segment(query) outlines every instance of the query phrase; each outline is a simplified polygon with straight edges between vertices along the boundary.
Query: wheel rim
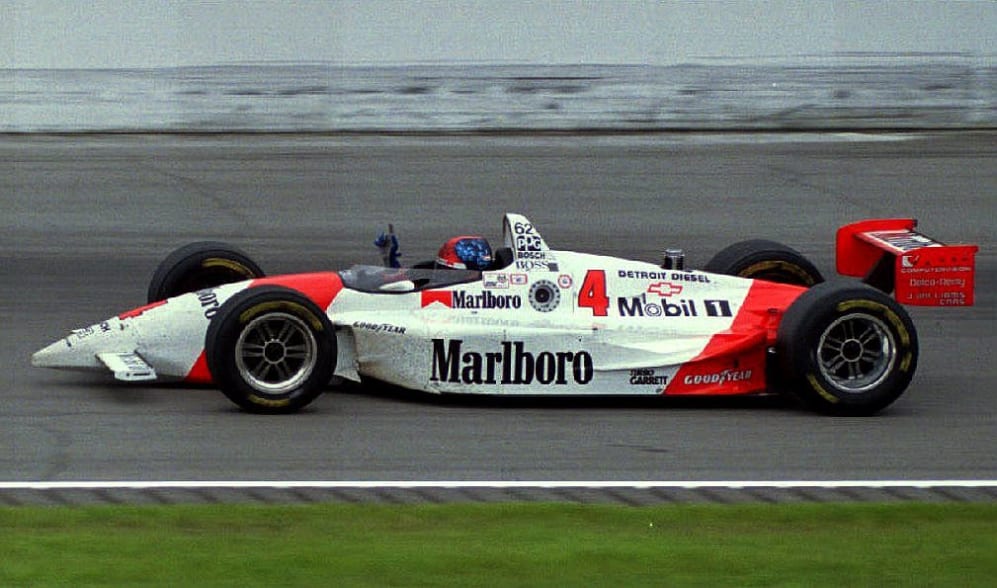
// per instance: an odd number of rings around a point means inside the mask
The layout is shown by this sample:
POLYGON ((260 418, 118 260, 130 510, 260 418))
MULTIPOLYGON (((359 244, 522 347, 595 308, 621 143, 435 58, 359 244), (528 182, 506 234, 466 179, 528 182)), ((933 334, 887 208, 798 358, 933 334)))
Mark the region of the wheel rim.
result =
POLYGON ((265 394, 276 395, 288 393, 302 384, 312 373, 316 365, 318 343, 312 331, 302 319, 288 313, 271 313, 257 317, 244 327, 235 346, 235 354, 238 371, 243 380, 256 390, 265 394))
POLYGON ((820 338, 817 350, 817 358, 820 371, 826 380, 842 391, 849 393, 861 393, 873 389, 889 376, 896 359, 896 343, 890 329, 878 318, 864 314, 850 314, 838 318, 825 329, 820 338))

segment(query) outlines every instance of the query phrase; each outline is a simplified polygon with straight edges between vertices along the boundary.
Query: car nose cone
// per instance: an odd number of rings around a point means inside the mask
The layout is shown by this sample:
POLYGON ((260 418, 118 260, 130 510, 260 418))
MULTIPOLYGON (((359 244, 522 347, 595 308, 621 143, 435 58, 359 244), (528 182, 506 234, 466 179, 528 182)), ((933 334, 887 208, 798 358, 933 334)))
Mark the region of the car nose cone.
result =
POLYGON ((69 369, 97 369, 101 365, 92 349, 85 349, 86 345, 74 345, 69 342, 68 338, 64 338, 49 345, 33 354, 31 362, 34 367, 69 369))
POLYGON ((67 336, 47 346, 33 354, 31 362, 34 367, 82 370, 99 369, 103 366, 96 354, 104 352, 122 352, 134 350, 134 340, 130 333, 122 333, 119 319, 114 318, 92 326, 74 330, 67 336))

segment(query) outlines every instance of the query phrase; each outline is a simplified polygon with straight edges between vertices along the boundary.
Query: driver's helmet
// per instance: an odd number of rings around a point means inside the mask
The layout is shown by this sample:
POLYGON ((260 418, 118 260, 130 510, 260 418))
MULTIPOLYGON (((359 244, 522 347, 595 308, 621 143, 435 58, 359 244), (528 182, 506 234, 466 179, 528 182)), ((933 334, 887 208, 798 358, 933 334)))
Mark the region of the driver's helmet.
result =
POLYGON ((478 271, 483 271, 492 264, 492 250, 487 240, 479 236, 459 236, 450 239, 440 248, 436 261, 439 265, 453 269, 464 269, 478 271))

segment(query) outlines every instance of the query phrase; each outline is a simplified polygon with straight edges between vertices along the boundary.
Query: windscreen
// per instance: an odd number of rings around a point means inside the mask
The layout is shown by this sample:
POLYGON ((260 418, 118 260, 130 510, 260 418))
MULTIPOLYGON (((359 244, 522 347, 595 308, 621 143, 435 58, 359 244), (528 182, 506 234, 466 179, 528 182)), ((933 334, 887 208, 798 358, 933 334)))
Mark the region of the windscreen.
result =
POLYGON ((481 280, 481 272, 443 268, 436 269, 392 268, 378 266, 356 265, 348 269, 340 272, 344 287, 355 290, 372 293, 402 293, 443 287, 481 280))

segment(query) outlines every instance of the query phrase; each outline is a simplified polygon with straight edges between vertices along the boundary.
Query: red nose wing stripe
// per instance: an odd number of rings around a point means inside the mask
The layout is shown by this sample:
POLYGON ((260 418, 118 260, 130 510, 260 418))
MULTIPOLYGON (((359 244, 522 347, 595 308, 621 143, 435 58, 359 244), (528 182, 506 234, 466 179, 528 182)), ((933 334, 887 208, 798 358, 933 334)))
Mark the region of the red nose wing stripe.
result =
POLYGON ((132 310, 122 313, 117 317, 121 320, 137 317, 150 310, 159 306, 166 304, 167 300, 162 300, 160 301, 154 302, 132 310))
POLYGON ((212 382, 212 378, 207 366, 206 353, 202 350, 189 373, 185 378, 185 382, 197 384, 208 384, 212 382))
MULTIPOLYGON (((305 295, 324 311, 328 309, 343 288, 342 280, 338 274, 333 272, 322 272, 318 273, 283 275, 257 279, 253 281, 249 287, 254 287, 266 285, 279 285, 298 291, 305 295)), ((203 349, 185 378, 185 382, 202 384, 211 383, 212 379, 207 364, 205 351, 203 349)))
POLYGON ((305 295, 323 310, 328 309, 332 302, 342 290, 343 286, 340 276, 334 272, 318 272, 320 273, 293 274, 261 278, 253 281, 250 287, 254 287, 266 285, 275 285, 287 287, 298 291, 305 295))

